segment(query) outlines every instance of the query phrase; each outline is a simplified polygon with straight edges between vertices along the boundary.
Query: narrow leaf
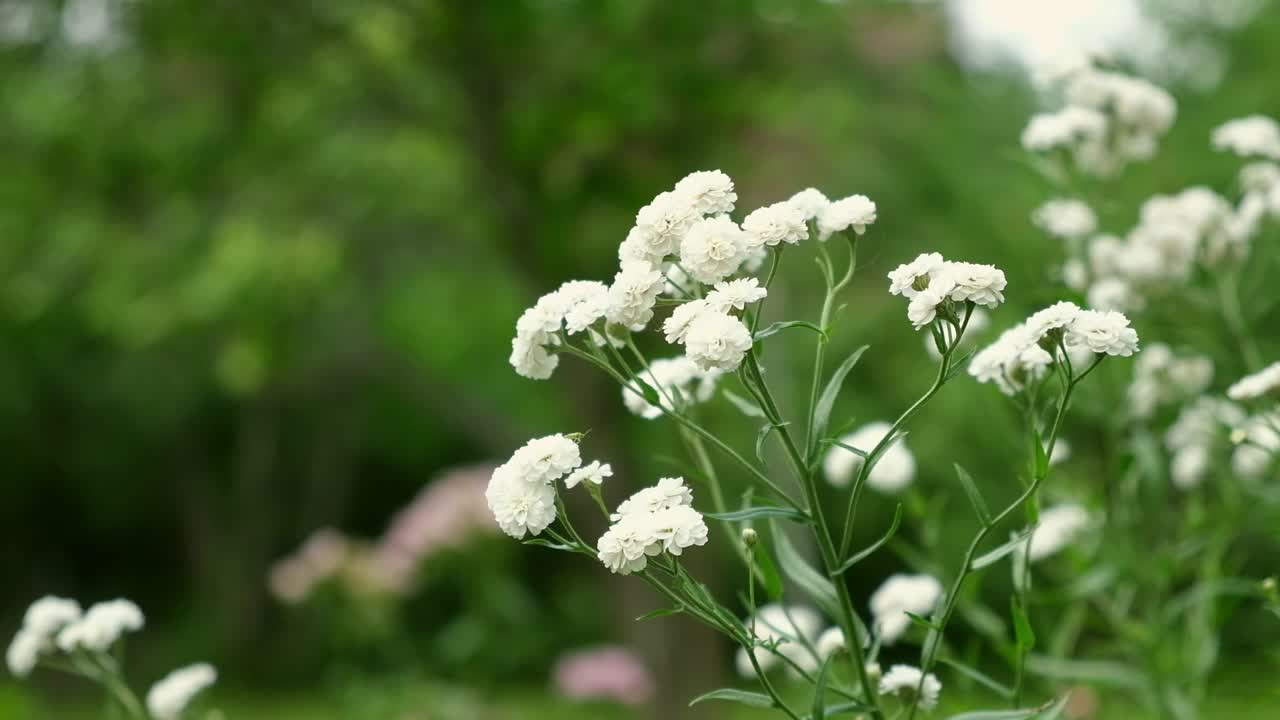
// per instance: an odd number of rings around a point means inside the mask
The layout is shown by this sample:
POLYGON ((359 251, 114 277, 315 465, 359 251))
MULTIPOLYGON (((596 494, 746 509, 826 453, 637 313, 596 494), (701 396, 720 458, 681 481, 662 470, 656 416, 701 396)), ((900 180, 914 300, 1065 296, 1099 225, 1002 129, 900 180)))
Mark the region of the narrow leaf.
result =
POLYGON ((831 660, 834 656, 834 654, 827 657, 820 669, 816 679, 811 717, 814 720, 824 720, 826 716, 825 700, 827 675, 831 660))
POLYGON ((814 600, 821 610, 830 617, 839 617, 840 609, 837 593, 831 581, 819 573, 800 555, 786 535, 774 525, 772 535, 777 549, 778 561, 784 574, 814 600))
POLYGON ((806 321, 784 321, 773 323, 765 328, 756 332, 754 339, 757 341, 767 338, 789 328, 803 328, 811 330, 815 332, 825 340, 827 337, 827 333, 816 325, 806 321))
POLYGON ((655 610, 635 618, 637 622, 650 619, 684 613, 683 609, 679 608, 664 608, 655 610))
POLYGON ((632 379, 639 384, 644 399, 651 405, 659 408, 662 404, 661 396, 657 389, 638 376, 632 379))
POLYGON ((1027 669, 1034 674, 1059 680, 1089 682, 1112 687, 1119 687, 1140 690, 1147 687, 1146 679, 1141 671, 1133 667, 1119 662, 1106 660, 1072 660, 1032 654, 1027 659, 1027 669))
POLYGON ((688 705, 693 706, 702 702, 716 700, 734 702, 755 707, 769 708, 774 706, 774 702, 768 695, 731 688, 722 688, 704 694, 692 700, 688 705))
POLYGON ((1049 459, 1041 439, 1037 433, 1035 433, 1034 443, 1035 447, 1035 467, 1036 477, 1042 478, 1046 476, 1049 465, 1049 459))
POLYGON ((842 564, 835 574, 841 574, 868 557, 883 546, 893 538, 901 522, 903 511, 903 504, 898 502, 890 527, 882 537, 866 548, 852 556, 842 564))
POLYGON ((573 546, 555 542, 544 538, 530 538, 523 541, 523 544, 540 546, 563 551, 570 551, 574 550, 573 546))
POLYGON ((942 630, 939 626, 920 615, 909 611, 904 611, 914 624, 918 625, 927 629, 941 632, 942 630))
POLYGON ((812 436, 819 439, 824 436, 832 410, 846 377, 869 346, 865 345, 856 350, 836 369, 822 393, 814 410, 814 425, 812 436))
POLYGON ((1055 701, 1035 708, 1030 708, 1010 710, 989 710, 968 712, 951 716, 946 720, 1054 720, 1059 717, 1065 708, 1070 695, 1066 694, 1055 701))
POLYGON ((1036 638, 1025 608, 1016 595, 1011 597, 1011 610, 1015 633, 1015 640, 1019 649, 1023 652, 1029 652, 1035 647, 1036 638))
POLYGON ((981 524, 985 527, 991 526, 991 516, 987 505, 972 477, 963 467, 956 463, 954 466, 959 480, 981 524))
POLYGON ((781 600, 784 588, 779 571, 771 553, 764 547, 763 543, 759 543, 754 547, 756 560, 767 595, 772 601, 776 602, 781 600))
POLYGON ((1014 690, 999 682, 977 669, 956 660, 940 657, 939 662, 955 670, 961 674, 991 690, 1003 698, 1010 699, 1014 697, 1014 690))
POLYGON ((977 558, 972 562, 971 570, 979 570, 997 562, 1017 549, 1019 545, 1024 544, 1034 528, 1028 528, 1014 535, 1009 541, 977 558))
POLYGON ((806 523, 810 521, 808 515, 800 510, 786 507, 772 506, 758 506, 744 508, 740 510, 721 513, 705 513, 705 517, 726 521, 738 521, 769 517, 783 518, 799 522, 806 523))

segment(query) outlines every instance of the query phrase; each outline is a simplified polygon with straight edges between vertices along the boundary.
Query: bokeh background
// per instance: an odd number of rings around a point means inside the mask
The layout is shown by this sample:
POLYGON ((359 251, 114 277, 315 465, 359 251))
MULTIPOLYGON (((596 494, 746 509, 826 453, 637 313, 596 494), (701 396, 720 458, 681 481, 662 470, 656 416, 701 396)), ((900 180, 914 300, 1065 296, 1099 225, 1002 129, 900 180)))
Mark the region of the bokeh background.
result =
MULTIPOLYGON (((883 273, 925 249, 1004 267, 1012 301, 995 316, 999 328, 1058 295, 1048 261, 1058 249, 1027 221, 1049 190, 1026 165, 1016 137, 1036 102, 1021 62, 1062 44, 1093 43, 1171 87, 1180 114, 1157 159, 1126 172, 1098 211, 1130 222, 1138 199, 1194 182, 1227 187, 1239 163, 1209 151, 1208 131, 1222 120, 1254 112, 1280 115, 1280 8, 1263 2, 822 2, 815 0, 494 0, 222 0, 0 0, 0 628, 7 637, 28 602, 48 591, 89 601, 127 595, 148 611, 148 629, 130 643, 130 672, 142 687, 174 665, 205 659, 222 669, 214 700, 230 718, 726 718, 723 708, 685 710, 688 698, 732 680, 732 648, 683 618, 630 622, 660 603, 648 590, 576 559, 502 540, 476 522, 429 546, 409 587, 396 594, 323 587, 294 605, 270 591, 270 570, 320 528, 336 528, 362 553, 426 487, 476 474, 533 435, 590 429, 591 454, 614 462, 618 495, 670 471, 670 428, 625 414, 616 387, 571 361, 548 383, 521 380, 505 363, 515 318, 541 294, 570 278, 608 279, 636 209, 691 170, 720 168, 734 177, 745 210, 813 185, 834 196, 865 192, 880 205, 836 339, 837 352, 871 342, 840 409, 867 420, 894 416, 927 385, 930 359, 884 288, 883 273), (662 688, 637 708, 562 699, 551 670, 563 653, 610 643, 632 648, 662 688)), ((913 502, 924 508, 959 460, 998 494, 1021 449, 1006 437, 1015 420, 991 388, 957 382, 917 423, 910 442, 922 466, 913 502)), ((1274 670, 1275 628, 1247 623, 1228 630, 1217 717, 1275 717, 1275 687, 1239 679, 1274 670)), ((0 718, 76 718, 97 700, 74 682, 46 676, 22 685, 0 678, 0 718)), ((1085 396, 1066 438, 1085 448, 1125 379, 1118 369, 1085 396)), ((775 310, 809 310, 817 271, 796 263, 779 280, 775 310)), ((714 543, 693 556, 696 569, 727 594, 739 579, 727 549, 714 543)), ((852 580, 861 599, 903 561, 886 552, 852 580)), ((922 546, 969 532, 961 506, 956 521, 913 530, 922 546)), ((713 422, 749 447, 755 435, 726 404, 713 422)), ((803 359, 778 354, 777 378, 802 377, 803 359)), ((1220 376, 1238 376, 1239 360, 1221 349, 1220 376)), ((868 518, 892 512, 885 501, 866 505, 868 518)), ((1063 472, 1095 473, 1086 458, 1063 472)))

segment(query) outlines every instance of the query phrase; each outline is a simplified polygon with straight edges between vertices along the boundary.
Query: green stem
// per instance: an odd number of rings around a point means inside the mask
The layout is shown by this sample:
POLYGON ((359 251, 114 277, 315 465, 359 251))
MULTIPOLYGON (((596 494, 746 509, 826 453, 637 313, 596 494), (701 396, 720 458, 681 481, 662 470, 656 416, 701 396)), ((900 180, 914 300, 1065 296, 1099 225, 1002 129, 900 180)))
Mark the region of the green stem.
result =
POLYGON ((1228 327, 1237 340, 1249 371, 1253 372, 1261 368, 1262 364, 1261 356, 1256 344, 1250 335, 1240 303, 1237 270, 1227 270, 1215 275, 1223 315, 1228 327))

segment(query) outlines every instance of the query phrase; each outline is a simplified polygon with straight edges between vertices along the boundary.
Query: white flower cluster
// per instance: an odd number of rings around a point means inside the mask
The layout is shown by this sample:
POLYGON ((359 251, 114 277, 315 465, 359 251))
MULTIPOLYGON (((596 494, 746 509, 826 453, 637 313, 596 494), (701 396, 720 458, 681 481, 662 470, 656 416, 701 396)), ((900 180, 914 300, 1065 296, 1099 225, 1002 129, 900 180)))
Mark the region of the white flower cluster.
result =
MULTIPOLYGON (((535 305, 524 312, 517 322, 517 331, 512 343, 512 351, 509 361, 520 375, 533 379, 547 379, 558 365, 558 358, 552 351, 559 343, 562 329, 572 335, 587 330, 604 315, 609 307, 611 289, 602 283, 590 281, 569 281, 553 292, 543 296, 535 305)), ((658 290, 652 290, 653 298, 661 288, 661 278, 638 278, 630 274, 621 285, 635 290, 644 281, 657 284, 658 290)), ((604 339, 598 334, 593 337, 604 339)))
POLYGON ((1227 394, 1230 399, 1242 402, 1255 401, 1276 393, 1280 388, 1280 360, 1262 369, 1239 380, 1227 389, 1227 394))
POLYGON ((1063 504, 1043 510, 1040 514, 1039 521, 1032 533, 1028 550, 1028 557, 1033 562, 1041 560, 1057 553, 1072 543, 1081 532, 1088 527, 1090 520, 1089 514, 1082 506, 1075 504, 1063 504))
POLYGON ((663 415, 663 409, 669 410, 708 401, 714 394, 718 380, 723 373, 718 370, 703 370, 685 355, 669 358, 653 360, 639 376, 645 383, 655 387, 658 393, 659 404, 655 406, 633 389, 624 387, 622 393, 624 405, 632 413, 646 419, 654 419, 663 415))
POLYGON ((1280 454, 1280 412, 1267 412, 1252 416, 1233 431, 1231 439, 1239 441, 1232 454, 1232 469, 1239 477, 1258 478, 1266 477, 1272 466, 1273 462, 1280 454))
POLYGON ((1254 114, 1226 122, 1212 131, 1211 142, 1215 149, 1229 151, 1243 157, 1263 158, 1280 162, 1280 124, 1270 117, 1258 114, 1254 114))
POLYGON ((59 649, 69 653, 79 649, 95 652, 106 652, 126 633, 140 630, 144 624, 144 615, 135 603, 126 599, 117 599, 93 604, 81 618, 67 625, 57 634, 56 643, 59 649))
POLYGON ((678 557, 686 548, 706 544, 708 531, 703 516, 691 507, 692 493, 681 478, 661 478, 656 485, 639 491, 622 503, 611 517, 613 524, 599 539, 597 545, 599 559, 612 572, 625 575, 644 570, 649 558, 665 552, 678 557))
POLYGON ((1032 218, 1033 223, 1052 236, 1067 240, 1083 238, 1095 232, 1098 224, 1097 216, 1087 204, 1077 199, 1063 198, 1055 198, 1049 200, 1033 211, 1032 218))
POLYGON ((509 460, 494 470, 485 493, 489 508, 502 531, 518 540, 527 534, 537 536, 556 519, 556 498, 555 481, 569 474, 582 464, 578 443, 561 433, 530 440, 515 452, 509 460))
POLYGON ((892 645, 910 628, 912 621, 907 612, 923 616, 933 611, 943 595, 942 585, 935 577, 923 574, 895 574, 886 580, 870 597, 870 608, 873 619, 873 625, 883 645, 892 645))
POLYGON ((1041 378, 1052 364, 1063 359, 1059 350, 1059 340, 1070 350, 1067 358, 1075 367, 1087 361, 1091 353, 1112 356, 1130 356, 1138 350, 1138 337, 1123 314, 1113 311, 1082 310, 1072 303, 1063 301, 1035 313, 1021 324, 1007 330, 992 344, 975 354, 969 365, 968 372, 980 382, 994 382, 1004 394, 1013 395, 1021 391, 1029 383, 1041 378))
POLYGON ((1172 456, 1170 467, 1171 480, 1176 487, 1186 490, 1199 486, 1212 467, 1212 453, 1223 434, 1224 428, 1240 426, 1246 419, 1246 413, 1234 404, 1220 398, 1209 396, 1201 396, 1185 406, 1165 434, 1165 444, 1172 456))
POLYGON ((22 626, 11 641, 6 654, 6 660, 10 673, 17 677, 25 677, 33 670, 42 655, 53 650, 55 637, 68 626, 77 623, 82 617, 80 605, 76 601, 52 596, 46 596, 34 602, 25 614, 22 626))
POLYGON ((1253 214, 1264 211, 1274 218, 1280 219, 1280 164, 1273 162, 1253 162, 1244 166, 1239 173, 1239 185, 1245 193, 1237 212, 1241 223, 1253 219, 1253 214))
POLYGON ((1080 63, 1057 74, 1045 89, 1057 94, 1063 103, 1062 109, 1033 116, 1022 133, 1022 146, 1030 152, 1062 154, 1069 157, 1079 171, 1098 176, 1112 176, 1130 162, 1149 159, 1155 153, 1159 139, 1170 129, 1176 114, 1176 102, 1168 92, 1142 79, 1094 67, 1091 63, 1080 63))
POLYGON ((1154 343, 1147 346, 1136 359, 1134 378, 1128 389, 1128 409, 1131 415, 1137 418, 1150 418, 1158 406, 1174 403, 1203 392, 1211 383, 1213 375, 1213 363, 1210 358, 1200 355, 1178 356, 1164 343, 1154 343))
POLYGON ((744 310, 747 305, 763 299, 768 293, 754 277, 718 282, 705 298, 691 300, 678 306, 664 323, 663 327, 667 341, 674 344, 684 344, 687 358, 703 373, 736 370, 754 343, 748 327, 732 312, 744 310))
MULTIPOLYGON (((914 456, 900 438, 889 446, 881 455, 867 476, 867 484, 874 489, 889 494, 898 493, 911 484, 915 476, 916 464, 914 456)), ((837 487, 847 487, 864 462, 863 457, 839 445, 832 445, 824 457, 823 469, 828 482, 837 487)), ((884 438, 892 427, 890 423, 880 421, 870 423, 840 439, 841 443, 855 448, 869 454, 884 438)))
POLYGON ((878 691, 880 695, 895 695, 905 703, 910 702, 918 690, 920 694, 918 705, 921 709, 930 710, 937 706, 942 686, 940 682, 933 673, 925 674, 918 668, 913 666, 900 664, 892 666, 879 682, 878 691))
MULTIPOLYGON (((755 652, 756 660, 762 671, 767 672, 776 667, 785 660, 806 672, 812 672, 818 669, 820 662, 811 649, 818 641, 824 623, 820 615, 811 609, 803 606, 786 606, 779 604, 770 604, 758 608, 754 617, 745 619, 744 623, 750 628, 754 625, 754 635, 761 642, 773 646, 776 650, 772 652, 764 648, 757 648, 755 652)), ((756 675, 746 649, 739 648, 735 660, 736 668, 740 675, 750 678, 756 675)))
POLYGON ((214 667, 206 663, 198 663, 174 671, 153 685, 146 697, 147 709, 155 720, 178 720, 196 695, 214 684, 217 678, 217 673, 214 667))
POLYGON ((913 262, 901 265, 888 274, 891 294, 900 295, 908 299, 908 318, 917 330, 932 323, 941 313, 958 324, 961 317, 954 304, 959 303, 970 303, 988 308, 998 307, 1004 300, 1003 291, 1007 284, 1004 272, 991 265, 947 261, 938 253, 920 254, 913 262))

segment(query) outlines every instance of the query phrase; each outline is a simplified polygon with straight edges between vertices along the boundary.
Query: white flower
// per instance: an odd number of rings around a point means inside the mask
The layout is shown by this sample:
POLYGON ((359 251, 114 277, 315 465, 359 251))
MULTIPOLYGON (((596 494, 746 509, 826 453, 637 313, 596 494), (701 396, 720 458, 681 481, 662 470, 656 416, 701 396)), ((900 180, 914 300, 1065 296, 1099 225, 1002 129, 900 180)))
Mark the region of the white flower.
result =
POLYGON ((827 658, 846 649, 845 635, 840 627, 834 626, 826 630, 819 636, 815 645, 815 649, 818 655, 825 660, 827 658))
POLYGON ((748 246, 754 248, 765 246, 774 247, 782 243, 797 244, 808 236, 805 212, 797 205, 790 201, 777 203, 757 209, 747 215, 742 224, 742 228, 746 235, 748 246))
POLYGON ((656 485, 638 491, 618 506, 616 510, 611 516, 612 521, 617 522, 630 515, 648 516, 661 510, 679 506, 691 506, 693 498, 692 492, 685 484, 682 477, 667 477, 659 479, 656 485))
POLYGON ((625 575, 644 570, 649 556, 660 554, 662 546, 654 541, 654 532, 651 521, 652 514, 639 514, 622 518, 609 527, 597 542, 598 558, 612 573, 625 575))
POLYGON ((1013 395, 1025 388, 1026 384, 1043 376, 1054 359, 1045 350, 1037 345, 1038 337, 1033 334, 1026 322, 1007 330, 993 343, 975 354, 969 363, 968 373, 981 383, 994 382, 1003 394, 1013 395))
POLYGON ((1256 114, 1231 120, 1213 130, 1211 139, 1214 149, 1227 150, 1244 157, 1261 157, 1280 161, 1280 125, 1273 119, 1263 115, 1256 114))
POLYGON ((24 615, 23 628, 31 631, 44 638, 50 637, 67 625, 79 620, 82 615, 81 607, 75 600, 51 596, 45 596, 31 604, 24 615))
POLYGON ((942 585, 935 577, 923 574, 895 574, 886 580, 870 597, 870 606, 874 625, 884 645, 893 645, 913 623, 907 613, 924 616, 933 611, 943 595, 942 585))
POLYGON ((908 298, 912 298, 920 291, 927 287, 932 279, 941 273, 947 264, 940 253, 925 253, 917 256, 913 261, 899 266, 887 274, 890 281, 890 293, 908 298))
POLYGON ((685 346, 688 357, 704 370, 717 369, 725 371, 735 371, 752 345, 752 338, 749 330, 739 319, 730 315, 712 312, 705 312, 698 315, 689 326, 685 339, 685 346))
POLYGON ((1035 210, 1032 215, 1032 221, 1049 234, 1064 239, 1072 239, 1084 237, 1093 233, 1097 227, 1097 217, 1089 206, 1081 201, 1074 199, 1055 198, 1048 201, 1035 210))
POLYGON ((876 204, 864 195, 854 195, 829 203, 817 218, 820 240, 826 240, 834 233, 851 229, 858 235, 864 234, 867 226, 876 222, 876 204))
POLYGON ((678 190, 674 192, 662 192, 653 201, 639 210, 636 217, 636 224, 624 243, 632 245, 634 249, 629 249, 628 256, 643 258, 653 265, 657 265, 667 256, 676 253, 682 238, 689 228, 700 216, 695 198, 678 190))
POLYGON ((732 179, 720 170, 692 172, 675 185, 674 192, 687 196, 698 213, 705 215, 718 215, 732 212, 737 198, 732 179))
POLYGON ((663 326, 666 342, 673 344, 683 344, 687 336, 690 325, 701 315, 708 312, 712 312, 707 299, 695 299, 678 305, 664 322, 663 326))
POLYGON ((1078 306, 1068 301, 1060 301, 1031 315, 1024 324, 1027 330, 1030 342, 1036 343, 1047 336, 1051 336, 1056 331, 1069 327, 1082 311, 1078 306))
POLYGON ((1214 443, 1223 427, 1234 427, 1244 423, 1247 414, 1238 406, 1223 399, 1210 396, 1201 396, 1185 406, 1165 434, 1165 445, 1172 453, 1181 448, 1196 445, 1208 446, 1214 443))
POLYGON ((714 288, 706 297, 706 302, 708 307, 718 312, 727 313, 732 309, 742 311, 746 305, 760 301, 767 296, 767 290, 759 286, 758 280, 754 278, 743 278, 730 281, 717 282, 714 288))
POLYGON ((608 285, 595 281, 572 281, 562 286, 559 291, 567 305, 564 315, 565 328, 570 335, 583 331, 605 316, 609 301, 608 285))
POLYGON ((173 671, 150 688, 146 698, 147 709, 155 720, 179 720, 194 696, 215 683, 217 678, 217 673, 213 666, 206 663, 200 663, 173 671))
POLYGON ((1280 449, 1280 433, 1276 429, 1280 424, 1280 414, 1274 413, 1267 415, 1260 415, 1250 418, 1236 429, 1233 438, 1237 435, 1243 436, 1243 440, 1232 453, 1232 470, 1241 477, 1256 478, 1262 477, 1270 468, 1280 449))
POLYGON ((597 461, 592 462, 575 470, 565 477, 565 488, 573 488, 583 481, 598 486, 603 484, 604 479, 613 475, 611 465, 603 464, 597 461))
POLYGON ((1004 272, 992 265, 961 262, 948 262, 946 268, 946 276, 954 285, 950 293, 950 299, 957 302, 970 302, 993 309, 1004 301, 1003 290, 1006 286, 1006 280, 1004 272))
POLYGON ((1170 468, 1172 482, 1178 488, 1184 490, 1192 489, 1200 484, 1210 468, 1210 459, 1209 448, 1203 445, 1190 445, 1177 450, 1173 457, 1170 468))
POLYGON ((1092 109, 1070 106, 1056 112, 1035 114, 1030 120, 1021 135, 1021 142, 1024 149, 1034 152, 1045 152, 1057 149, 1069 149, 1081 143, 1092 142, 1101 142, 1105 137, 1108 125, 1106 116, 1092 109))
POLYGON ((693 225, 685 235, 680 246, 681 265, 694 279, 706 284, 715 283, 736 272, 745 258, 748 248, 745 233, 727 216, 716 216, 700 220, 693 225))
POLYGON ((1130 326, 1128 320, 1121 312, 1085 310, 1079 312, 1072 320, 1066 336, 1067 346, 1084 345, 1094 352, 1114 356, 1130 356, 1138 350, 1138 335, 1130 326))
POLYGON ((1061 276, 1064 284, 1069 288, 1078 291, 1084 291, 1088 285, 1089 279, 1089 274, 1088 265, 1082 260, 1076 258, 1072 258, 1065 261, 1061 268, 1061 276))
POLYGON ((877 692, 882 695, 895 695, 902 699, 904 703, 913 699, 919 690, 920 694, 918 705, 921 709, 930 710, 937 706, 942 685, 934 674, 923 674, 921 670, 912 666, 899 664, 893 665, 880 681, 877 692))
POLYGON ((58 633, 56 641, 58 647, 65 652, 70 652, 78 648, 96 652, 106 652, 127 631, 137 631, 144 626, 144 617, 137 605, 125 598, 111 601, 101 602, 91 606, 80 620, 68 625, 58 633))
POLYGON ((1280 360, 1257 372, 1244 377, 1229 387, 1226 394, 1230 399, 1238 401, 1250 401, 1259 399, 1271 393, 1280 387, 1280 360))
POLYGON ((513 454, 508 464, 523 482, 549 484, 581 465, 580 451, 576 442, 563 434, 554 434, 529 440, 513 454))
POLYGON ((512 537, 520 540, 527 534, 537 536, 556 519, 555 488, 546 482, 530 482, 520 475, 521 469, 509 462, 495 469, 485 493, 487 504, 501 530, 512 537))
POLYGON ((708 530, 702 515, 688 505, 677 505, 655 511, 650 517, 649 522, 654 535, 654 540, 661 543, 663 549, 671 555, 679 556, 685 548, 706 545, 708 530))
POLYGON ((1055 554, 1071 543, 1075 538, 1089 524, 1089 515, 1083 507, 1073 504, 1067 504, 1046 509, 1041 512, 1039 522, 1032 534, 1029 547, 1029 559, 1034 562, 1055 554))
POLYGON ((814 188, 808 188, 797 193, 786 201, 800 210, 805 221, 816 220, 831 202, 822 192, 814 188))
MULTIPOLYGON (((785 606, 778 604, 770 604, 758 608, 754 617, 743 621, 750 629, 754 622, 754 636, 764 643, 777 643, 777 655, 762 647, 755 647, 755 657, 762 670, 767 671, 775 667, 786 658, 807 672, 817 670, 819 662, 809 648, 815 641, 824 624, 821 617, 811 609, 801 606, 785 606)), ((735 662, 739 673, 745 677, 754 677, 755 673, 745 649, 739 649, 735 662)))
POLYGON ((1090 286, 1086 295, 1088 303, 1091 307, 1102 310, 1127 311, 1141 309, 1144 304, 1143 298, 1136 291, 1131 284, 1117 277, 1101 278, 1090 286))
POLYGON ((28 676, 37 664, 41 655, 47 647, 48 638, 39 633, 24 627, 17 632, 8 647, 6 654, 6 663, 9 670, 12 675, 20 678, 28 676))
POLYGON ((509 362, 518 374, 529 379, 544 380, 550 377, 558 365, 559 357, 548 352, 542 344, 537 343, 526 337, 518 336, 512 339, 512 351, 509 357, 509 362))
MULTIPOLYGON (((915 476, 916 463, 913 455, 902 440, 896 440, 884 451, 866 478, 869 486, 883 493, 897 493, 911 484, 915 476)), ((862 457, 838 445, 832 445, 824 458, 824 473, 829 483, 837 487, 846 487, 865 462, 862 457)), ((858 449, 868 454, 881 442, 892 427, 889 423, 880 421, 867 424, 856 431, 841 438, 841 443, 858 449)))
POLYGON ((938 308, 948 301, 955 285, 949 274, 945 273, 931 281, 929 287, 915 294, 909 302, 907 315, 909 320, 917 330, 933 322, 938 308))
POLYGON ((661 408, 673 410, 672 401, 684 405, 705 402, 713 396, 721 372, 716 370, 704 371, 685 355, 672 358, 654 360, 639 376, 644 382, 655 387, 659 395, 659 406, 652 405, 640 394, 628 388, 622 390, 624 404, 630 412, 646 419, 655 419, 663 414, 661 408))
POLYGON ((1280 166, 1273 162, 1253 162, 1245 165, 1239 172, 1239 182, 1242 190, 1247 194, 1266 194, 1280 186, 1280 166))
POLYGON ((616 276, 609 289, 608 302, 605 315, 609 322, 624 326, 635 331, 642 330, 652 317, 657 297, 662 291, 665 285, 665 279, 662 273, 647 266, 639 265, 625 266, 616 276))

